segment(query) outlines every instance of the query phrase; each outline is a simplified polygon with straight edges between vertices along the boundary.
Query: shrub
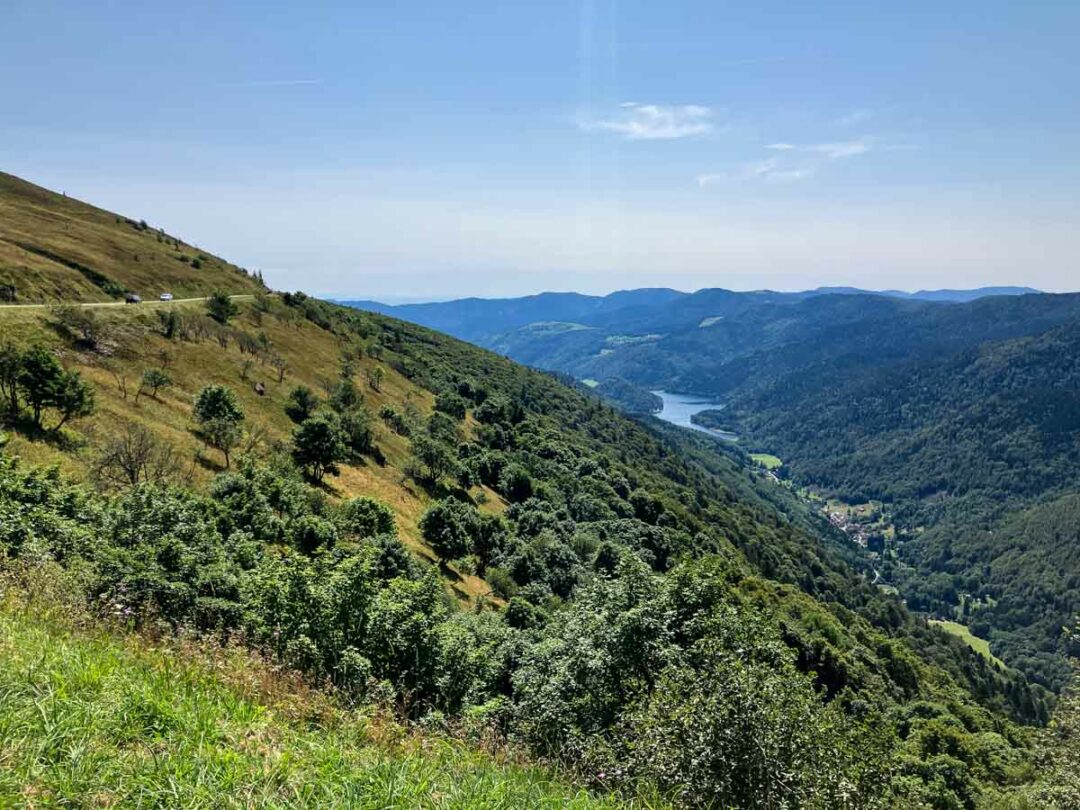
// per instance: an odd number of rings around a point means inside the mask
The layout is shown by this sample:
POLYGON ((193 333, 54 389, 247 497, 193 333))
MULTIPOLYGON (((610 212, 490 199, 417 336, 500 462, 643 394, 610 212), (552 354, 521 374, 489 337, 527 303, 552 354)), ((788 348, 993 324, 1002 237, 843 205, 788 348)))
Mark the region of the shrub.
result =
POLYGON ((105 489, 116 487, 133 487, 143 484, 159 484, 168 482, 179 476, 180 459, 172 446, 156 439, 150 431, 138 424, 126 423, 121 433, 106 443, 91 468, 93 482, 105 489))
POLYGON ((141 379, 141 383, 135 397, 136 402, 145 389, 149 389, 151 397, 156 398, 159 389, 170 385, 172 381, 170 376, 164 371, 160 369, 149 369, 144 372, 141 379))
POLYGON ((205 304, 207 312, 211 318, 220 324, 225 325, 230 319, 238 314, 239 308, 227 293, 219 291, 215 291, 208 298, 205 304))
POLYGON ((467 405, 466 400, 461 396, 454 392, 443 392, 437 395, 435 402, 435 410, 439 412, 444 413, 459 420, 465 417, 467 405))
POLYGON ((299 423, 309 418, 318 408, 321 403, 319 398, 308 386, 298 385, 290 392, 285 409, 286 414, 295 422, 299 423))

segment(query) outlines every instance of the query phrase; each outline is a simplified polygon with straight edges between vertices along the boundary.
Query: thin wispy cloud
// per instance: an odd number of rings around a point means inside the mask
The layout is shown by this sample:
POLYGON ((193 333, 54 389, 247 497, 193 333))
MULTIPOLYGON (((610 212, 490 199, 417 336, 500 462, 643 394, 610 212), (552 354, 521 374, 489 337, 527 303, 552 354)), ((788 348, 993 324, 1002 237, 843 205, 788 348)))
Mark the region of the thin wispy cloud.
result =
POLYGON ((810 177, 814 172, 814 167, 808 165, 804 166, 792 166, 776 158, 771 158, 766 160, 745 165, 742 169, 743 176, 760 179, 766 182, 774 183, 793 182, 810 177))
POLYGON ((770 158, 765 160, 744 164, 734 171, 697 174, 695 180, 699 188, 704 189, 724 182, 742 180, 760 181, 771 184, 779 184, 796 182, 812 177, 816 170, 814 166, 808 165, 797 166, 787 164, 779 158, 770 158))
POLYGON ((579 127, 585 131, 605 131, 617 133, 627 140, 672 140, 702 135, 713 130, 713 109, 699 105, 673 105, 669 106, 626 102, 620 106, 617 116, 607 119, 579 121, 579 127))
POLYGON ((787 57, 779 56, 772 57, 754 57, 730 60, 718 63, 718 66, 738 66, 768 64, 788 61, 787 57))
POLYGON ((834 123, 840 126, 852 126, 856 124, 862 123, 870 119, 873 115, 872 111, 867 109, 855 109, 836 119, 834 123))
POLYGON ((744 164, 732 173, 705 173, 695 176, 696 184, 703 189, 729 179, 756 180, 767 183, 794 183, 813 177, 828 163, 865 154, 880 146, 871 136, 864 136, 854 140, 805 144, 778 142, 767 144, 764 148, 773 153, 772 157, 744 164))
POLYGON ((835 160, 864 154, 871 151, 874 145, 873 140, 868 135, 858 139, 838 142, 799 145, 783 142, 768 144, 766 148, 774 151, 785 152, 800 152, 820 155, 829 160, 835 160))
POLYGON ((253 80, 230 83, 225 86, 237 87, 258 88, 303 86, 308 85, 318 85, 323 83, 323 79, 301 78, 293 79, 277 79, 253 80))

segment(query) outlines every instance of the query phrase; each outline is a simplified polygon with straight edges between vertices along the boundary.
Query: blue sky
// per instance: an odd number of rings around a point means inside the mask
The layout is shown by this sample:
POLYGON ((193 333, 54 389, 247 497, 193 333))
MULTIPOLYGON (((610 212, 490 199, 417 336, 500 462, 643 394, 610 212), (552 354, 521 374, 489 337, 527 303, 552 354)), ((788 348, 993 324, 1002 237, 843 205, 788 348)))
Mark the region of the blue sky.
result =
POLYGON ((593 0, 526 2, 95 3, 5 0, 0 35, 0 169, 162 226, 245 266, 262 269, 272 285, 325 295, 403 299, 522 294, 551 288, 600 292, 636 286, 798 289, 825 284, 912 288, 1014 283, 1056 290, 1080 288, 1080 58, 1077 54, 1080 2, 676 2, 593 0))

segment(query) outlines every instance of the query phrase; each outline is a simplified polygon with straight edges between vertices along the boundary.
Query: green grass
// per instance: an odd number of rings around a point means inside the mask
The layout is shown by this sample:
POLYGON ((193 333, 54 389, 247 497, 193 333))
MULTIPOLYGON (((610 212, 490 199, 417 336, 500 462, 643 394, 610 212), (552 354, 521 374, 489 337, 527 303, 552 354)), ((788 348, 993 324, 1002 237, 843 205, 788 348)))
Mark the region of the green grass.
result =
POLYGON ((769 470, 777 469, 783 465, 782 460, 777 456, 765 453, 754 453, 749 455, 753 461, 769 470))
POLYGON ((54 609, 30 608, 7 595, 0 620, 0 807, 431 808, 607 808, 626 806, 567 785, 545 770, 506 763, 446 738, 419 736, 390 721, 335 707, 327 696, 308 691, 235 649, 208 655, 191 646, 151 644, 145 640, 74 625, 54 609))
MULTIPOLYGON (((176 449, 194 476, 193 485, 204 486, 224 465, 217 451, 201 451, 202 443, 192 430, 191 406, 198 392, 204 385, 219 384, 234 388, 245 412, 247 429, 264 432, 264 444, 289 442, 294 426, 284 411, 290 389, 301 383, 322 394, 322 381, 336 378, 340 346, 332 334, 308 322, 296 319, 280 300, 270 300, 268 313, 260 315, 252 301, 239 300, 240 312, 229 325, 252 336, 263 333, 288 364, 288 374, 280 384, 272 366, 256 361, 244 381, 241 377, 246 359, 234 340, 225 351, 213 340, 191 341, 167 340, 158 333, 156 310, 165 307, 154 302, 138 306, 118 306, 92 310, 110 333, 122 360, 113 364, 127 376, 130 393, 126 398, 100 356, 72 350, 49 325, 53 315, 46 309, 0 308, 0 337, 12 337, 21 345, 41 344, 60 352, 67 367, 76 370, 95 388, 96 414, 68 425, 73 447, 34 441, 11 430, 7 451, 35 465, 57 464, 66 475, 85 480, 102 441, 121 432, 128 424, 139 424, 176 449), (143 370, 157 366, 162 351, 172 357, 169 372, 173 382, 155 398, 143 397, 136 404, 133 394, 143 370), (264 396, 254 392, 257 381, 265 384, 264 396)), ((380 499, 395 511, 400 538, 419 555, 433 561, 436 555, 423 543, 417 524, 431 497, 403 473, 410 460, 410 443, 376 419, 373 426, 376 442, 387 458, 387 464, 341 465, 341 475, 326 482, 331 495, 342 500, 364 494, 380 499)), ((400 410, 410 401, 425 415, 432 411, 434 396, 384 362, 365 356, 357 361, 356 382, 373 414, 386 403, 400 410), (384 371, 379 392, 365 382, 365 373, 377 367, 384 371)), ((454 590, 468 600, 490 592, 490 587, 478 576, 461 574, 454 590)), ((185 316, 200 317, 206 311, 202 302, 178 302, 168 306, 185 316)), ((487 511, 500 511, 505 505, 495 492, 486 489, 487 511)))
POLYGON ((118 290, 127 289, 151 299, 168 290, 178 298, 202 296, 218 288, 233 293, 253 293, 261 286, 255 279, 240 272, 239 268, 192 245, 151 227, 37 186, 0 171, 0 284, 12 284, 16 290, 16 303, 69 302, 98 302, 119 299, 118 290))
POLYGON ((957 636, 983 657, 989 661, 1004 668, 1005 664, 992 654, 988 641, 972 634, 968 627, 957 622, 938 620, 930 620, 929 623, 939 627, 949 634, 957 636))

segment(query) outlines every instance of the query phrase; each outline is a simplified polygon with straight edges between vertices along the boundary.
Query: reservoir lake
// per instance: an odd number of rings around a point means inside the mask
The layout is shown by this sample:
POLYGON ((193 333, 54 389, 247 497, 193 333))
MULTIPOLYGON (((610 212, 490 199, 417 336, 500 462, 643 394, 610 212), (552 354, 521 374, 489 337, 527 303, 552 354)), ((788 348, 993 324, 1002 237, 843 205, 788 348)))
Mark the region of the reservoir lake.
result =
POLYGON ((738 439, 737 434, 727 431, 711 429, 695 424, 690 420, 693 415, 705 410, 714 410, 723 408, 723 404, 714 400, 697 395, 673 393, 658 390, 651 392, 662 399, 663 405, 662 410, 654 415, 663 420, 675 425, 710 435, 723 440, 734 441, 738 439))

